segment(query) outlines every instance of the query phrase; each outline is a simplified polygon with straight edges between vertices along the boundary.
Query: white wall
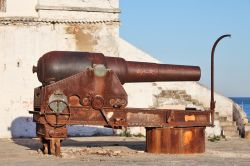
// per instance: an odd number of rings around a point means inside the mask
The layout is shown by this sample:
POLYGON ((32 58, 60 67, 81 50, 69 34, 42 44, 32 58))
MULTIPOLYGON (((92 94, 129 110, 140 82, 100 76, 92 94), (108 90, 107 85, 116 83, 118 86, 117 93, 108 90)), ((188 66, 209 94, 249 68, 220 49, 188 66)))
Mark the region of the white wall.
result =
MULTIPOLYGON (((192 96, 192 98, 197 100, 201 103, 206 107, 210 107, 210 89, 201 84, 197 82, 158 82, 153 84, 151 83, 147 83, 125 84, 125 88, 128 93, 128 106, 133 107, 146 108, 152 106, 154 103, 154 95, 160 93, 159 88, 163 90, 185 90, 188 94, 192 96)), ((120 44, 119 48, 120 52, 119 56, 124 58, 128 60, 140 61, 160 63, 157 59, 155 59, 148 54, 140 50, 126 41, 120 38, 120 44)), ((220 116, 226 116, 228 120, 233 121, 233 105, 234 105, 233 101, 217 93, 215 93, 216 106, 215 111, 219 112, 220 116)), ((220 135, 220 130, 221 132, 219 121, 215 122, 216 127, 212 128, 207 128, 206 131, 207 135, 220 135)), ((145 133, 142 128, 136 128, 131 130, 132 133, 143 132, 145 133)), ((244 118, 243 116, 240 118, 244 118)))
POLYGON ((0 17, 32 17, 44 19, 64 19, 62 20, 69 19, 88 19, 92 20, 92 21, 96 19, 101 20, 111 20, 111 18, 118 20, 119 13, 113 14, 115 13, 95 12, 84 12, 84 8, 92 8, 109 9, 110 11, 114 10, 115 11, 119 11, 119 0, 6 0, 6 12, 0 12, 0 17), (77 11, 67 11, 70 7, 79 9, 77 11), (44 6, 48 10, 43 9, 44 6))
POLYGON ((35 11, 35 7, 37 4, 37 0, 6 0, 6 12, 0 12, 0 17, 10 17, 17 16, 21 17, 25 16, 32 17, 36 17, 38 16, 36 10, 35 11))
POLYGON ((40 19, 52 19, 73 20, 82 20, 82 19, 91 21, 95 20, 96 21, 101 20, 99 21, 108 20, 118 20, 119 18, 119 1, 117 0, 63 0, 39 0, 38 4, 36 6, 37 12, 38 10, 38 15, 40 19))
POLYGON ((75 26, 64 24, 58 24, 54 25, 45 23, 28 23, 31 25, 22 25, 16 26, 11 24, 7 25, 0 25, 0 75, 0 90, 1 94, 0 99, 0 113, 1 111, 0 120, 0 138, 5 138, 23 136, 35 136, 35 126, 30 115, 28 114, 28 110, 33 110, 33 89, 42 84, 38 82, 36 75, 32 73, 32 66, 36 64, 40 56, 49 51, 55 50, 82 51, 103 52, 110 55, 117 55, 118 53, 116 41, 118 34, 118 25, 114 24, 113 25, 101 24, 83 24, 75 26), (85 40, 81 41, 78 35, 85 38, 85 40))
POLYGON ((86 7, 105 8, 119 8, 119 1, 115 0, 35 0, 38 1, 38 4, 44 6, 58 6, 75 7, 83 6, 86 7))
MULTIPOLYGON (((118 56, 119 20, 119 0, 22 0, 7 0, 6 8, 6 12, 0 12, 0 66, 0 93, 1 91, 0 102, 1 106, 0 110, 1 114, 0 119, 0 138, 7 137, 35 136, 35 125, 32 121, 32 116, 28 114, 28 110, 33 110, 33 89, 41 85, 38 81, 36 75, 32 73, 32 66, 36 64, 40 56, 49 51, 56 50, 79 51, 100 52, 110 56, 118 56), (86 12, 86 8, 90 9, 94 8, 98 12, 86 12), (31 20, 27 21, 28 18, 34 18, 34 21, 31 20), (59 22, 53 23, 54 20, 59 22)), ((85 128, 84 132, 78 133, 79 126, 74 127, 69 127, 69 131, 72 135, 84 133, 88 132, 93 133, 90 128, 85 128)))
MULTIPOLYGON (((124 87, 128 95, 128 107, 148 108, 149 107, 153 105, 153 88, 152 83, 125 83, 124 87)), ((138 49, 134 46, 123 39, 120 38, 119 45, 119 57, 121 57, 127 60, 132 61, 154 62, 159 62, 158 60, 153 58, 153 57, 138 49)))
MULTIPOLYGON (((209 107, 210 107, 210 89, 209 89, 203 85, 197 82, 157 82, 155 86, 155 88, 160 87, 164 90, 184 90, 195 99, 196 99, 201 102, 204 106, 209 107)), ((120 56, 128 60, 132 60, 150 62, 160 63, 161 62, 156 59, 155 59, 149 55, 142 51, 125 41, 125 40, 121 39, 120 42, 120 56)), ((221 115, 229 116, 232 119, 233 102, 229 99, 217 93, 215 93, 216 107, 216 112, 220 112, 221 115)), ((142 106, 147 106, 152 103, 153 99, 153 95, 152 94, 156 94, 160 92, 160 91, 154 88, 152 88, 152 83, 142 83, 148 86, 147 88, 143 88, 145 87, 140 85, 142 84, 140 83, 136 84, 126 85, 124 86, 129 87, 131 86, 132 90, 131 91, 133 93, 137 86, 137 91, 135 92, 146 92, 149 94, 151 93, 151 97, 146 97, 151 99, 146 99, 146 102, 142 101, 142 106)), ((138 94, 139 97, 142 94, 138 94)), ((127 89, 130 91, 130 88, 127 89)), ((138 97, 137 102, 139 99, 138 97)))

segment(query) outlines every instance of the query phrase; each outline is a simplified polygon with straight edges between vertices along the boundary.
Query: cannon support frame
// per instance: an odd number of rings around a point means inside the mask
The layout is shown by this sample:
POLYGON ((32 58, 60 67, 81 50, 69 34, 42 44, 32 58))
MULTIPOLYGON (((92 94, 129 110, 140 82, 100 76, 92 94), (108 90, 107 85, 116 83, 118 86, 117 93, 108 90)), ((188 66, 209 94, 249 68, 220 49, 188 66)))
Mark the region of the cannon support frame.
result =
MULTIPOLYGON (((67 125, 93 125, 104 126, 113 128, 132 127, 138 126, 145 127, 147 132, 147 141, 146 151, 149 152, 155 153, 155 148, 169 141, 183 140, 179 142, 181 146, 169 146, 158 148, 157 153, 202 153, 205 149, 205 145, 204 141, 198 141, 203 145, 199 145, 195 150, 193 144, 204 137, 204 128, 211 125, 211 111, 187 110, 153 109, 131 108, 126 108, 127 102, 127 95, 115 73, 111 70, 107 69, 105 76, 97 76, 94 68, 89 68, 89 69, 67 78, 47 85, 36 88, 34 94, 34 111, 30 111, 33 115, 34 120, 37 125, 37 134, 40 138, 43 144, 42 148, 44 152, 59 156, 61 152, 61 140, 67 137, 67 125), (67 96, 67 105, 62 112, 53 111, 50 107, 50 98, 54 95, 62 95, 67 96), (162 139, 159 141, 148 141, 158 136, 158 129, 170 139, 162 139), (172 133, 178 133, 174 137, 172 133), (189 133, 188 135, 184 133, 189 133)), ((66 101, 61 100, 62 103, 66 103, 66 101)))

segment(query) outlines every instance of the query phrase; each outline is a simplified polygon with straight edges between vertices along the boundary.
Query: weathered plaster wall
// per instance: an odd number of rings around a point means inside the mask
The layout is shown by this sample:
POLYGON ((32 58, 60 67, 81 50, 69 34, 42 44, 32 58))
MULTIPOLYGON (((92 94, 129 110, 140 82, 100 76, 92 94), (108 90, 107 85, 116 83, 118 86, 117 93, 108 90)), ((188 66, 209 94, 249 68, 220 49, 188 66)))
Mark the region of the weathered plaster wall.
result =
POLYGON ((38 12, 39 18, 54 19, 75 19, 82 20, 80 19, 92 20, 96 20, 94 21, 101 20, 107 20, 118 19, 119 17, 119 1, 117 0, 63 0, 39 0, 35 8, 36 8, 37 12, 38 12))
MULTIPOLYGON (((148 108, 149 107, 153 105, 152 95, 153 93, 153 88, 152 83, 126 83, 124 86, 128 95, 128 107, 148 108)), ((134 46, 124 40, 120 38, 119 43, 119 57, 121 57, 127 60, 131 61, 135 61, 154 62, 160 62, 151 56, 138 49, 134 46)))
MULTIPOLYGON (((210 107, 210 89, 201 84, 197 82, 159 82, 155 83, 143 83, 129 84, 125 84, 125 88, 128 93, 128 105, 132 107, 148 107, 153 106, 155 100, 154 95, 159 94, 163 90, 185 90, 188 94, 192 96, 193 99, 196 99, 206 107, 210 107)), ((159 61, 153 58, 149 55, 130 44, 124 40, 120 39, 119 53, 120 52, 119 56, 124 58, 128 60, 131 60, 160 63, 159 61)), ((233 101, 215 92, 216 108, 216 112, 219 112, 220 116, 226 116, 228 120, 233 121, 233 109, 235 112, 234 105, 233 101)), ((220 126, 219 121, 215 121, 215 128, 207 128, 206 131, 207 135, 220 135, 221 130, 220 126)), ((131 133, 135 133, 139 132, 146 133, 142 128, 136 128, 131 130, 131 133)), ((245 119, 244 116, 239 117, 245 119)), ((237 120, 240 121, 241 119, 237 120)))
POLYGON ((43 19, 45 18, 50 19, 64 19, 62 20, 71 19, 81 19, 97 20, 105 20, 118 19, 119 15, 119 0, 21 0, 23 1, 17 0, 6 0, 6 12, 0 12, 0 17, 33 17, 43 19))
MULTIPOLYGON (((199 100, 206 108, 210 107, 210 89, 209 89, 203 85, 197 82, 171 82, 167 83, 157 83, 157 85, 163 87, 163 89, 169 89, 169 90, 173 89, 180 90, 184 90, 189 94, 193 97, 192 98, 199 100)), ((227 98, 217 93, 215 93, 216 107, 216 112, 220 112, 221 116, 222 115, 228 116, 232 121, 232 116, 233 102, 227 98)))
POLYGON ((54 50, 81 51, 104 52, 105 54, 117 56, 118 52, 116 39, 118 35, 118 29, 119 25, 117 23, 111 24, 83 24, 77 25, 41 23, 27 23, 26 25, 15 23, 15 25, 11 24, 7 25, 0 25, 0 75, 0 86, 1 98, 0 103, 1 107, 0 110, 1 114, 0 119, 0 137, 6 137, 35 136, 35 126, 32 121, 31 115, 28 114, 28 110, 33 110, 33 91, 34 87, 40 86, 40 85, 35 74, 32 74, 32 66, 36 64, 40 56, 49 51, 54 50))
POLYGON ((37 13, 35 9, 36 4, 37 6, 37 1, 39 0, 7 0, 6 3, 6 12, 0 12, 0 17, 10 17, 17 16, 22 17, 20 16, 33 17, 37 17, 37 13))
MULTIPOLYGON (((29 0, 29 8, 24 6, 24 2, 16 0, 10 0, 7 4, 7 9, 6 13, 0 13, 4 18, 15 16, 20 17, 24 16, 35 17, 39 20, 43 20, 43 23, 24 22, 20 21, 18 23, 14 21, 0 26, 1 43, 0 47, 2 51, 0 56, 3 60, 0 64, 2 68, 0 89, 5 95, 1 102, 4 115, 0 123, 2 127, 0 130, 0 137, 23 136, 35 136, 35 126, 27 110, 32 110, 33 88, 40 85, 35 76, 31 72, 32 65, 36 64, 39 57, 46 52, 53 50, 57 50, 101 52, 108 56, 118 56, 119 52, 118 48, 119 42, 119 22, 113 23, 112 21, 117 21, 119 16, 119 11, 115 10, 119 7, 119 0, 52 0, 29 0), (79 21, 77 20, 85 21, 86 23, 94 21, 97 24, 70 24, 70 21, 79 21), (95 10, 98 8, 104 9, 104 12, 85 12, 86 8, 89 10, 95 10), (66 21, 66 24, 54 24, 53 20, 66 21), (99 23, 107 20, 112 22, 99 23), (49 23, 45 23, 48 19, 49 23), (15 85, 11 84, 15 81, 15 85)), ((139 95, 142 93, 147 96, 147 100, 142 100, 148 103, 147 107, 151 105, 151 92, 144 91, 137 87, 142 85, 138 85, 128 84, 130 100, 129 106, 140 107, 142 104, 137 100, 139 95), (130 93, 131 91, 139 93, 130 93)), ((69 127, 70 135, 89 135, 85 133, 93 133, 98 129, 92 128, 82 128, 82 126, 69 127)), ((134 50, 130 53, 128 49, 124 54, 131 60, 139 60, 142 52, 138 53, 134 50)), ((145 54, 141 61, 151 61, 150 57, 145 54)), ((151 89, 150 84, 143 84, 146 89, 151 89)))
POLYGON ((115 0, 37 0, 39 5, 50 6, 60 6, 71 7, 82 6, 87 7, 104 8, 119 8, 119 1, 115 0))
POLYGON ((65 29, 67 35, 69 35, 73 38, 75 47, 74 49, 77 51, 97 52, 101 52, 108 56, 118 56, 118 46, 117 42, 118 38, 118 30, 119 24, 113 24, 109 25, 101 24, 93 24, 77 25, 71 24, 73 25, 64 25, 64 29, 65 29))
MULTIPOLYGON (((109 56, 118 56, 119 20, 119 0, 27 0, 21 1, 19 0, 7 0, 6 8, 6 12, 0 12, 0 60, 0 86, 1 98, 0 102, 1 106, 0 111, 2 115, 0 117, 0 137, 8 137, 35 136, 35 125, 32 121, 31 115, 28 114, 28 110, 33 110, 33 91, 34 87, 40 86, 36 76, 31 72, 32 66, 36 64, 40 56, 49 51, 56 50, 78 51, 101 52, 109 56)), ((82 126, 76 126, 74 127, 69 127, 69 133, 74 135, 99 132, 104 131, 109 134, 110 130, 87 127, 83 130, 82 126)))

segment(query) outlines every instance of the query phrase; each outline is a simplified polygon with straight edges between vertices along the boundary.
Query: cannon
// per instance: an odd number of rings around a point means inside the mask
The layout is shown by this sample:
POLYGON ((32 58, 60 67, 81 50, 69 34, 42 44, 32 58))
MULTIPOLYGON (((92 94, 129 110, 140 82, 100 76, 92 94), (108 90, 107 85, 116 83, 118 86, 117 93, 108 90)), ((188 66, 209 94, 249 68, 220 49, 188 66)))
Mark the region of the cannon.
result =
POLYGON ((198 81, 201 75, 200 68, 197 66, 170 65, 164 64, 160 64, 140 62, 126 61, 122 58, 114 57, 106 57, 100 53, 76 52, 53 51, 46 54, 39 59, 37 67, 35 65, 33 68, 33 73, 37 73, 38 78, 41 83, 46 85, 51 82, 55 82, 71 76, 80 72, 88 68, 92 68, 96 65, 103 66, 103 68, 110 69, 115 73, 122 84, 126 83, 137 82, 144 82, 167 81, 198 81))
POLYGON ((33 114, 33 119, 36 124, 36 132, 42 143, 42 151, 46 154, 50 154, 60 156, 61 152, 61 141, 67 137, 67 125, 96 125, 114 128, 133 127, 138 126, 146 128, 146 146, 145 151, 151 153, 185 154, 196 153, 203 153, 205 150, 205 130, 206 126, 213 126, 214 122, 214 115, 215 107, 213 82, 214 72, 213 66, 214 51, 216 46, 221 39, 231 35, 222 35, 215 43, 212 50, 211 81, 212 85, 210 110, 200 110, 188 109, 184 110, 166 109, 136 108, 127 108, 128 101, 128 97, 126 92, 122 85, 126 83, 141 82, 172 81, 199 81, 201 74, 199 66, 187 66, 128 61, 118 57, 107 57, 100 53, 78 52, 56 51, 48 52, 39 59, 36 67, 33 67, 33 72, 36 72, 38 79, 43 85, 34 89, 34 110, 28 112, 33 114))

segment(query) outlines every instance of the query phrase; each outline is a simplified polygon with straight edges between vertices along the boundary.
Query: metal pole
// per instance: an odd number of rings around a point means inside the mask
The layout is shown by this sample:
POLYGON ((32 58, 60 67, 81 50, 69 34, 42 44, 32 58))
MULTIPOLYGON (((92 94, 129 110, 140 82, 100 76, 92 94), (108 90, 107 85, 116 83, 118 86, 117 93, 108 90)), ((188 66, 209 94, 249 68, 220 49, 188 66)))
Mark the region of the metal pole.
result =
POLYGON ((212 125, 213 127, 214 123, 214 117, 215 107, 216 101, 214 99, 214 56, 215 50, 217 45, 220 41, 221 40, 226 37, 231 37, 231 34, 225 34, 227 35, 223 35, 218 38, 215 42, 212 48, 211 55, 211 96, 210 109, 212 113, 211 115, 212 125))

